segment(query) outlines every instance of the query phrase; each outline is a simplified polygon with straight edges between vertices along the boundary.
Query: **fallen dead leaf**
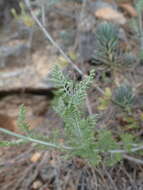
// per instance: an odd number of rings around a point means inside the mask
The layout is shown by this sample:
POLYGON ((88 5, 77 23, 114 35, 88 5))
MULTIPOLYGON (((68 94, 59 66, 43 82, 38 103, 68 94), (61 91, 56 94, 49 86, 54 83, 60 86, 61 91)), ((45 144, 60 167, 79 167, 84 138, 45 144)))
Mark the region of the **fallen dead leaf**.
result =
POLYGON ((82 168, 86 165, 86 161, 80 158, 74 158, 73 160, 76 167, 78 168, 82 168))
POLYGON ((118 6, 120 7, 130 15, 130 16, 135 17, 137 16, 137 13, 135 9, 131 4, 127 3, 123 3, 118 6))
POLYGON ((116 23, 120 24, 124 24, 126 23, 126 19, 123 14, 117 11, 110 7, 106 7, 108 8, 102 8, 96 11, 94 12, 96 13, 94 13, 97 18, 100 19, 106 20, 109 21, 114 21, 116 23))
POLYGON ((37 152, 33 154, 30 160, 32 161, 30 162, 37 163, 35 162, 39 161, 40 157, 41 159, 42 154, 39 152, 37 152))

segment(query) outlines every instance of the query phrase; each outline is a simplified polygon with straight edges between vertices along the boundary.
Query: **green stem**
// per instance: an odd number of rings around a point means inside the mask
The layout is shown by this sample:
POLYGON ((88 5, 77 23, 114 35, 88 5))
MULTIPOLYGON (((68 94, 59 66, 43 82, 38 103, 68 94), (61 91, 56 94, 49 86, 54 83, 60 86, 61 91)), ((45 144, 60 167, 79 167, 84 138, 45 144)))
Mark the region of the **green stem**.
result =
POLYGON ((0 131, 9 135, 17 137, 27 141, 33 142, 39 144, 46 145, 44 146, 49 146, 53 148, 62 149, 62 148, 70 150, 74 149, 72 147, 62 146, 47 142, 36 139, 30 137, 15 133, 16 132, 12 132, 8 130, 1 128, 0 127, 0 131))

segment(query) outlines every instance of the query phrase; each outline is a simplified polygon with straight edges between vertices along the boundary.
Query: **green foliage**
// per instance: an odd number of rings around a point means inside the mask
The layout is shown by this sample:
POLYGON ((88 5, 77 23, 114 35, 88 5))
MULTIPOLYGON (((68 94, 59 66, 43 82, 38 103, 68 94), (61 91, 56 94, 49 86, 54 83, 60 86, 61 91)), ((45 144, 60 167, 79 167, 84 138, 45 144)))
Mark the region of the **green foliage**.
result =
POLYGON ((30 15, 29 15, 25 6, 21 1, 19 4, 19 6, 21 10, 21 14, 20 15, 18 14, 17 13, 15 9, 11 9, 11 12, 15 19, 20 22, 24 24, 25 26, 29 27, 33 27, 35 24, 34 20, 32 19, 30 15))
POLYGON ((37 145, 41 147, 46 146, 52 146, 54 148, 61 148, 61 147, 55 144, 46 142, 51 138, 44 136, 38 132, 38 134, 35 130, 31 130, 30 127, 26 121, 26 110, 24 106, 25 105, 21 105, 19 110, 19 114, 17 122, 18 126, 23 134, 23 135, 16 133, 13 132, 6 129, 0 128, 0 131, 7 134, 15 137, 20 138, 20 140, 6 141, 0 141, 0 146, 10 146, 19 145, 31 142, 35 142, 36 144, 37 145))
POLYGON ((96 36, 97 46, 95 52, 93 56, 93 60, 94 59, 102 63, 110 65, 115 63, 116 61, 116 53, 118 42, 118 27, 115 25, 111 23, 107 22, 102 22, 104 23, 99 24, 99 26, 97 26, 96 32, 96 36))
POLYGON ((125 150, 130 151, 130 150, 132 147, 133 141, 134 143, 134 139, 133 135, 126 133, 124 134, 122 134, 121 137, 123 145, 125 150))
POLYGON ((111 154, 108 156, 108 159, 106 159, 106 163, 108 166, 112 166, 122 160, 122 154, 118 152, 117 153, 111 154))
POLYGON ((86 120, 83 122, 81 119, 83 115, 83 114, 79 108, 84 102, 86 97, 86 91, 92 82, 94 76, 94 72, 92 70, 89 76, 90 77, 88 77, 79 83, 76 84, 75 82, 71 80, 64 76, 58 67, 55 67, 52 74, 52 79, 50 80, 55 83, 56 87, 60 87, 59 92, 60 90, 61 95, 59 98, 59 100, 55 108, 56 112, 61 116, 65 123, 65 127, 69 129, 68 131, 72 136, 81 137, 82 137, 83 133, 82 135, 81 129, 86 120))
POLYGON ((0 147, 10 146, 14 146, 23 144, 25 142, 21 140, 16 140, 18 141, 0 141, 0 147))
POLYGON ((115 45, 116 46, 118 38, 118 29, 114 24, 106 22, 104 22, 100 24, 99 25, 96 30, 96 37, 97 39, 100 44, 100 45, 104 45, 108 47, 106 48, 114 49, 115 45))
POLYGON ((137 1, 136 2, 135 7, 137 11, 137 17, 132 19, 131 22, 131 24, 130 24, 135 34, 137 40, 139 44, 139 49, 140 47, 139 52, 139 57, 141 61, 143 58, 142 53, 143 55, 142 51, 143 53, 143 28, 142 21, 143 17, 142 13, 143 9, 143 0, 139 0, 137 1))
POLYGON ((127 85, 121 85, 121 86, 115 89, 114 98, 114 102, 115 102, 122 107, 126 108, 127 107, 131 107, 129 106, 133 105, 134 101, 134 94, 131 86, 127 85))
POLYGON ((104 92, 104 96, 100 97, 99 98, 99 106, 97 108, 100 110, 106 110, 110 104, 111 103, 112 93, 110 88, 105 88, 104 92))
POLYGON ((137 0, 136 5, 136 9, 138 13, 142 13, 140 12, 143 11, 143 0, 137 0))
POLYGON ((139 36, 139 29, 138 22, 136 18, 135 18, 131 19, 131 21, 129 23, 130 28, 131 28, 136 35, 137 39, 139 36))
MULTIPOLYGON (((79 82, 71 80, 68 75, 64 75, 57 65, 51 75, 51 80, 54 84, 56 89, 58 89, 56 93, 57 95, 56 99, 54 102, 54 108, 63 120, 64 124, 63 132, 61 137, 60 130, 54 130, 51 136, 47 137, 32 130, 30 128, 26 121, 26 111, 23 105, 20 106, 18 121, 18 125, 24 135, 14 133, 10 131, 0 128, 0 131, 13 136, 20 138, 20 140, 8 141, 1 141, 0 146, 11 146, 30 142, 62 151, 64 151, 68 157, 78 156, 85 159, 92 164, 95 165, 105 162, 110 165, 112 165, 118 162, 122 159, 122 153, 124 152, 131 153, 134 146, 134 141, 136 140, 133 135, 127 133, 123 134, 118 134, 118 138, 114 136, 110 130, 96 128, 96 115, 88 116, 85 113, 85 102, 88 89, 92 83, 94 78, 94 71, 90 72, 89 76, 83 78, 83 80, 79 82), (60 138, 62 138, 63 142, 59 143, 60 138)), ((114 24, 107 22, 103 22, 97 26, 96 35, 97 46, 93 58, 101 63, 111 66, 116 64, 118 59, 118 44, 119 40, 118 36, 118 27, 114 24)), ((113 101, 114 102, 124 108, 127 108, 132 106, 134 102, 134 94, 130 85, 122 85, 116 89, 114 94, 113 101)), ((112 92, 110 88, 105 88, 104 96, 100 97, 98 109, 103 111, 107 109, 112 100, 112 92)), ((26 25, 31 26, 35 23, 27 13, 25 7, 21 4, 21 18, 26 25)), ((53 5, 60 0, 36 0, 32 2, 32 5, 48 7, 53 5)), ((124 130, 129 129, 137 128, 138 124, 134 118, 128 118, 126 127, 124 124, 124 130)), ((123 54, 123 61, 127 64, 133 63, 136 58, 129 53, 123 54)), ((143 3, 141 7, 142 0, 139 0, 136 7, 140 15, 142 10, 143 3)), ((139 27, 139 23, 137 23, 137 32, 141 34, 141 30, 139 27)), ((14 16, 18 19, 18 16, 14 10, 12 10, 14 16)), ((75 2, 79 2, 81 0, 75 0, 75 2)), ((139 142, 138 145, 142 145, 139 142)))
POLYGON ((83 104, 84 104, 87 93, 86 92, 88 88, 92 82, 94 74, 94 73, 95 72, 91 71, 89 76, 80 82, 78 83, 74 83, 76 82, 70 80, 67 76, 65 77, 58 67, 55 67, 52 74, 52 80, 55 83, 56 87, 60 87, 59 92, 60 96, 58 98, 58 102, 56 99, 55 111, 60 115, 64 122, 64 128, 65 140, 68 145, 68 146, 75 147, 72 151, 68 152, 71 156, 76 155, 74 156, 79 156, 86 159, 91 163, 95 165, 99 164, 102 160, 102 158, 101 154, 107 152, 112 149, 118 148, 118 146, 116 142, 113 138, 111 132, 106 130, 101 130, 97 131, 97 135, 96 138, 94 133, 96 125, 96 120, 95 116, 91 116, 85 117, 84 113, 81 110, 83 104))
MULTIPOLYGON (((128 52, 128 50, 123 51, 120 46, 119 33, 119 29, 117 25, 109 22, 103 22, 98 25, 95 33, 96 39, 96 45, 93 56, 93 63, 100 63, 108 66, 108 68, 115 68, 121 66, 129 66, 136 62, 137 58, 130 52, 128 52)), ((138 34, 139 37, 139 27, 137 23, 135 21, 134 23, 134 28, 138 34)))
POLYGON ((105 130, 101 130, 98 135, 98 147, 101 151, 102 149, 102 152, 108 152, 108 150, 117 149, 118 147, 118 146, 115 140, 113 139, 111 131, 105 130))
POLYGON ((131 53, 125 53, 122 57, 122 61, 125 65, 130 66, 132 65, 136 62, 137 58, 136 56, 131 53))
MULTIPOLYGON (((61 71, 57 65, 52 72, 51 80, 59 90, 58 89, 59 94, 57 98, 56 103, 54 107, 56 111, 64 121, 64 127, 62 137, 64 143, 59 143, 59 139, 61 138, 59 130, 53 133, 52 138, 48 137, 45 137, 41 135, 37 135, 35 132, 30 130, 25 120, 25 109, 23 105, 20 108, 19 116, 18 121, 19 126, 26 135, 22 135, 14 133, 4 129, 0 129, 3 132, 16 137, 20 138, 22 140, 10 142, 4 141, 5 142, 0 142, 0 146, 16 145, 22 143, 33 142, 40 145, 45 146, 51 147, 53 149, 58 149, 65 152, 69 157, 77 156, 86 159, 90 164, 97 165, 103 162, 107 163, 108 165, 112 165, 118 162, 122 159, 122 155, 120 150, 122 147, 125 151, 129 152, 133 149, 134 140, 133 136, 127 133, 120 136, 121 141, 119 142, 112 134, 112 132, 107 129, 96 129, 96 116, 86 116, 83 110, 83 107, 85 103, 85 99, 87 94, 87 90, 90 86, 93 80, 94 76, 94 71, 91 71, 89 76, 85 78, 80 82, 76 82, 63 75, 62 71, 61 71), (50 140, 51 142, 47 142, 50 140)), ((121 86, 120 89, 122 94, 119 96, 120 93, 117 92, 118 102, 125 105, 129 105, 131 103, 132 97, 129 89, 122 92, 121 86), (131 101, 127 102, 127 97, 131 101), (121 100, 120 96, 122 96, 123 102, 121 100)))
POLYGON ((30 126, 27 124, 26 119, 25 113, 26 115, 26 110, 24 106, 25 105, 21 105, 19 109, 19 116, 17 122, 18 125, 21 130, 22 131, 27 134, 29 134, 30 130, 30 126))

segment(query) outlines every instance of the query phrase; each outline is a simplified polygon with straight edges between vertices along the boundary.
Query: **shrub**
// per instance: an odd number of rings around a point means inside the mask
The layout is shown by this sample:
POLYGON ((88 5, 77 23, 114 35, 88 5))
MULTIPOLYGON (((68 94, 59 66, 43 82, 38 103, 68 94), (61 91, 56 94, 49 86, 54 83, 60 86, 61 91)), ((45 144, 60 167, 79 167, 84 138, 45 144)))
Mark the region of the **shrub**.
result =
POLYGON ((114 97, 114 101, 118 104, 123 107, 131 107, 129 106, 133 105, 134 101, 134 94, 131 86, 127 85, 123 85, 125 84, 122 85, 115 89, 114 97))
POLYGON ((118 42, 118 27, 114 24, 106 22, 100 23, 97 27, 95 35, 96 35, 97 47, 96 46, 95 51, 93 57, 94 60, 104 64, 110 65, 110 66, 116 62, 116 57, 118 42))

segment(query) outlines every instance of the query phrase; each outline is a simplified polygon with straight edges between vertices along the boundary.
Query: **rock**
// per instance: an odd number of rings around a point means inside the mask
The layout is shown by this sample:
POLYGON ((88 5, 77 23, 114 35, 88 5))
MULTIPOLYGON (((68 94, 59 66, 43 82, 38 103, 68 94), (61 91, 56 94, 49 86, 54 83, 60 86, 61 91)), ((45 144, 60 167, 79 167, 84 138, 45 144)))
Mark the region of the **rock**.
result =
POLYGON ((39 88, 44 89, 50 89, 54 86, 49 82, 48 76, 49 74, 52 70, 54 63, 57 63, 57 57, 55 56, 51 56, 46 49, 38 50, 34 52, 31 55, 29 47, 26 43, 21 43, 19 40, 19 44, 11 46, 6 46, 0 47, 0 91, 4 90, 9 91, 13 89, 28 89, 26 88, 37 89, 39 88))
POLYGON ((123 15, 123 14, 111 8, 103 8, 101 9, 100 9, 97 11, 95 13, 96 18, 108 21, 112 21, 118 24, 121 24, 122 25, 126 23, 126 19, 123 15))
POLYGON ((91 2, 89 5, 91 10, 96 17, 96 18, 108 21, 112 21, 118 24, 124 24, 126 23, 126 19, 123 14, 118 11, 117 8, 116 4, 114 3, 109 3, 102 1, 97 1, 95 2, 91 2))
POLYGON ((3 68, 8 66, 14 63, 15 66, 16 61, 12 61, 14 58, 14 60, 21 56, 22 57, 26 56, 26 53, 29 49, 29 45, 23 42, 18 41, 20 42, 18 44, 12 45, 0 46, 0 68, 3 68))

